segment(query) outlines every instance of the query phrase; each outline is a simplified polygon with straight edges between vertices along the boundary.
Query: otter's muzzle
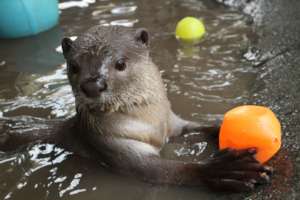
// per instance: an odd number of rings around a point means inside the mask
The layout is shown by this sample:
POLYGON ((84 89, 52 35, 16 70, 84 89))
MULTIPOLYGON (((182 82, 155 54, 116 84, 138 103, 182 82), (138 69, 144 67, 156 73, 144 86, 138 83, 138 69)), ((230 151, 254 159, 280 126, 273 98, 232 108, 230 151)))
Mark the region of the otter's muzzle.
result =
POLYGON ((106 90, 107 89, 107 85, 106 80, 104 77, 95 77, 87 80, 80 84, 80 88, 85 95, 90 98, 95 98, 100 96, 102 92, 106 90))

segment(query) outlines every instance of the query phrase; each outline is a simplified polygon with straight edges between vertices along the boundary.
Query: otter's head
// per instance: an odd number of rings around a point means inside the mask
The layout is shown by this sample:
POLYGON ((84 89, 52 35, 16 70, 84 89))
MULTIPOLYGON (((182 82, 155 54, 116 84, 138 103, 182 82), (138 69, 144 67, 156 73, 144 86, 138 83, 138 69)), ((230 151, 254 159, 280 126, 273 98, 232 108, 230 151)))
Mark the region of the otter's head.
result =
POLYGON ((144 29, 133 29, 117 26, 107 27, 101 26, 97 26, 90 29, 73 41, 66 37, 62 41, 63 54, 67 62, 68 77, 76 100, 77 111, 81 112, 83 110, 91 112, 111 112, 128 109, 137 105, 146 104, 157 95, 155 91, 160 90, 162 86, 161 79, 158 71, 149 57, 149 49, 148 51, 149 37, 148 32, 144 29))

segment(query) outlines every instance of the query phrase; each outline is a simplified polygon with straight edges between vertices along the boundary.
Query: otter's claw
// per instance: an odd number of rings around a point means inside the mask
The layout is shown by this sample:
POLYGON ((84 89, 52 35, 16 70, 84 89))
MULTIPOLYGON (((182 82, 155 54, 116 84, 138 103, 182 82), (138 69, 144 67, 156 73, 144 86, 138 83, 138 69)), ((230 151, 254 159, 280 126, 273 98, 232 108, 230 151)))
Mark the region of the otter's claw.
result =
POLYGON ((220 151, 214 155, 209 159, 205 165, 206 171, 204 180, 207 184, 213 188, 220 190, 241 191, 248 191, 254 189, 256 185, 260 184, 264 184, 270 182, 270 176, 273 172, 272 168, 261 164, 255 159, 256 149, 252 148, 240 150, 236 150, 228 148, 220 151))

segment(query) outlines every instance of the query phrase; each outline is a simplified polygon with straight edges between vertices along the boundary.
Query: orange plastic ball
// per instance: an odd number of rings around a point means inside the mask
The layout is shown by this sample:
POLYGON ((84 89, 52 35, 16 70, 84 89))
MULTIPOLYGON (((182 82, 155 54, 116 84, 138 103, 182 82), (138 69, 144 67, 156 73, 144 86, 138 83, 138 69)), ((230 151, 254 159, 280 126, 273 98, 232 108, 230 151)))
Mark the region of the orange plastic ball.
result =
POLYGON ((223 122, 221 126, 219 137, 219 148, 222 149, 227 148, 242 149, 254 147, 257 149, 256 159, 260 162, 263 163, 269 160, 279 149, 281 145, 281 128, 280 123, 273 112, 268 108, 262 106, 248 105, 237 107, 229 111, 225 114, 223 122))

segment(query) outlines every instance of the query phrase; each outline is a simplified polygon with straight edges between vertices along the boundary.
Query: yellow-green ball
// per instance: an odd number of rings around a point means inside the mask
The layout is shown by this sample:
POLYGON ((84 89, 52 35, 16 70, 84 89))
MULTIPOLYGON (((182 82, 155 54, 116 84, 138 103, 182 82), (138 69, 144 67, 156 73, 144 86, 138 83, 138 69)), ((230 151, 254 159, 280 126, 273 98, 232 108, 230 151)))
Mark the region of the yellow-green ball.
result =
POLYGON ((179 21, 176 27, 176 38, 178 39, 190 41, 197 40, 201 39, 204 35, 206 31, 203 22, 196 18, 192 17, 185 17, 179 21))

